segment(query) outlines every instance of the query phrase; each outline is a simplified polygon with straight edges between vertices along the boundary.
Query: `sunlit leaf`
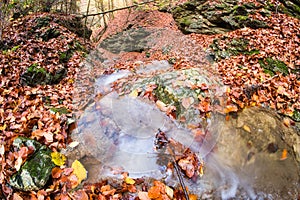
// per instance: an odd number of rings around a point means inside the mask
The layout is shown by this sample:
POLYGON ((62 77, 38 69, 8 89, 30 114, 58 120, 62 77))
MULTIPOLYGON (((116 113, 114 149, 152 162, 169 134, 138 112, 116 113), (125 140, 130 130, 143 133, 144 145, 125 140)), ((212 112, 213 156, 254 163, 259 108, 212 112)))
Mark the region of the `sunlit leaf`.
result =
POLYGON ((73 168, 73 172, 76 176, 78 178, 78 182, 79 184, 84 180, 87 178, 87 172, 83 165, 77 160, 75 160, 72 164, 71 168, 73 168))
POLYGON ((249 126, 245 125, 243 125, 243 129, 248 132, 251 133, 251 130, 249 126))
POLYGON ((58 166, 61 166, 65 164, 66 158, 64 155, 58 152, 53 152, 51 153, 52 161, 53 163, 58 166))
POLYGON ((173 189, 168 186, 165 187, 166 194, 167 194, 169 198, 173 199, 174 193, 173 189))
POLYGON ((133 178, 127 177, 125 179, 125 183, 130 184, 131 185, 135 183, 135 180, 131 179, 133 178))

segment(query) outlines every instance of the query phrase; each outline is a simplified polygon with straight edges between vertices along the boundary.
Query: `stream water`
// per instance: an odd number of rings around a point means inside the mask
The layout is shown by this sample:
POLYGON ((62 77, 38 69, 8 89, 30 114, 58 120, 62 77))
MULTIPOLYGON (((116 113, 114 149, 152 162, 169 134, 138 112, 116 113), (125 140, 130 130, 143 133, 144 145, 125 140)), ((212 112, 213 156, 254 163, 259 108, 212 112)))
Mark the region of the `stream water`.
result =
MULTIPOLYGON (((147 177, 164 180, 168 186, 180 187, 176 174, 166 171, 166 165, 171 157, 160 155, 154 148, 155 135, 160 130, 164 131, 169 137, 189 148, 205 163, 204 175, 196 180, 183 179, 190 191, 198 195, 199 199, 299 199, 299 184, 300 138, 299 133, 292 127, 285 127, 280 118, 276 113, 265 108, 248 108, 227 120, 223 115, 212 112, 211 117, 204 121, 195 119, 194 121, 203 125, 202 131, 208 133, 199 140, 186 126, 178 121, 170 119, 164 112, 160 111, 153 102, 130 95, 120 95, 111 88, 115 81, 125 80, 131 88, 149 81, 153 81, 152 77, 161 78, 166 87, 168 82, 182 82, 181 75, 185 74, 185 79, 203 82, 209 85, 216 84, 217 77, 210 76, 200 69, 203 73, 199 75, 199 69, 175 71, 167 61, 154 61, 149 64, 142 65, 134 72, 123 70, 107 75, 102 75, 93 79, 87 78, 86 87, 80 85, 77 90, 82 93, 90 93, 89 98, 82 98, 85 103, 78 115, 77 127, 72 134, 73 140, 78 141, 80 145, 68 153, 69 160, 79 159, 88 171, 88 182, 96 182, 105 178, 120 178, 120 172, 129 172, 129 177, 147 177), (287 150, 287 157, 283 159, 281 154, 287 150), (90 102, 85 99, 96 99, 90 102)), ((110 60, 99 58, 98 51, 91 54, 92 58, 87 62, 85 68, 91 71, 91 59, 103 64, 112 62, 110 60)), ((191 112, 187 110, 183 115, 188 119, 191 113, 197 118, 197 112, 191 107, 191 112)), ((218 84, 219 93, 223 86, 218 84)), ((173 92, 175 96, 180 94, 173 92)), ((216 90, 210 92, 215 94, 216 90)))

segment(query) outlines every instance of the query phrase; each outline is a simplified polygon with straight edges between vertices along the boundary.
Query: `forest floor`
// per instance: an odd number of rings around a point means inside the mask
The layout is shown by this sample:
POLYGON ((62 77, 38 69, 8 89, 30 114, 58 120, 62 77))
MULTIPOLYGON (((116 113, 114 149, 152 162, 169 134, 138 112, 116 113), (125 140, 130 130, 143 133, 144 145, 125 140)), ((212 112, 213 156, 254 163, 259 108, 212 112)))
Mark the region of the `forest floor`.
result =
MULTIPOLYGON (((84 172, 80 164, 70 166, 64 165, 66 159, 61 153, 57 158, 53 152, 58 152, 70 144, 70 133, 74 124, 72 113, 76 109, 73 103, 74 83, 85 56, 99 44, 91 44, 58 22, 67 19, 56 15, 40 14, 34 14, 11 22, 8 28, 3 32, 3 41, 0 45, 0 134, 1 171, 0 176, 1 189, 0 197, 8 199, 132 199, 129 194, 137 194, 139 199, 185 199, 184 189, 178 188, 172 189, 159 180, 148 186, 142 179, 130 179, 125 172, 123 183, 110 183, 106 180, 100 183, 92 184, 81 184, 84 172), (56 165, 50 173, 50 179, 43 189, 22 191, 10 186, 10 178, 20 170, 21 166, 33 156, 35 149, 25 145, 18 147, 14 145, 14 140, 20 136, 33 139, 48 147, 52 152, 52 159, 56 165)), ((275 109, 282 117, 285 126, 292 126, 299 131, 300 111, 300 20, 280 13, 274 13, 267 17, 257 14, 255 17, 266 22, 270 28, 255 29, 245 28, 218 35, 191 34, 187 36, 205 50, 209 50, 215 41, 225 52, 230 45, 230 40, 243 38, 249 41, 247 51, 258 50, 253 54, 238 54, 222 59, 217 59, 213 64, 224 84, 228 86, 226 92, 227 99, 223 102, 224 109, 221 111, 230 118, 230 114, 250 106, 261 106, 275 109), (278 59, 285 69, 269 69, 269 74, 261 65, 275 65, 278 59)), ((98 43, 112 35, 128 28, 148 27, 153 28, 164 28, 181 34, 171 14, 160 12, 156 10, 142 10, 121 11, 116 14, 98 43)), ((165 55, 160 49, 152 49, 150 56, 143 52, 121 53, 118 61, 112 66, 112 70, 134 68, 135 61, 168 60, 176 57, 174 65, 179 69, 192 67, 195 63, 189 62, 188 55, 165 55)), ((199 108, 200 112, 205 114, 211 111, 209 102, 203 101, 199 108)), ((190 199, 197 199, 196 195, 190 194, 190 199)), ((204 62, 200 65, 210 65, 210 63, 204 62)), ((189 54, 195 54, 190 50, 189 54)), ((92 34, 97 35, 97 31, 92 34)))

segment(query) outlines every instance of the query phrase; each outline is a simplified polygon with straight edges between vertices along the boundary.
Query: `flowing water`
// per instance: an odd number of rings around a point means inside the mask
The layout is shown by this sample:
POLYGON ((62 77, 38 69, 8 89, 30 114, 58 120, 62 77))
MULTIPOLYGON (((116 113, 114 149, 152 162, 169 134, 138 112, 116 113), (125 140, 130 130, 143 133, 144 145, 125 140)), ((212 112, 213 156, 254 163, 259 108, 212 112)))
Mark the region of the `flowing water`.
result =
POLYGON ((87 71, 88 77, 81 79, 78 85, 78 101, 82 111, 78 113, 77 127, 72 134, 73 139, 81 144, 67 154, 69 159, 79 159, 88 170, 88 182, 95 182, 105 178, 120 178, 120 172, 129 172, 130 177, 149 177, 164 180, 168 186, 178 187, 179 183, 176 174, 166 172, 166 165, 172 156, 162 155, 154 149, 155 134, 161 129, 171 138, 189 148, 205 163, 204 175, 196 180, 183 179, 190 191, 197 194, 200 199, 297 199, 299 195, 300 136, 294 127, 286 127, 279 116, 274 112, 264 108, 248 108, 226 120, 223 115, 213 112, 210 118, 204 120, 199 118, 199 113, 191 106, 186 109, 182 109, 182 116, 189 120, 192 112, 193 118, 185 123, 201 123, 203 132, 208 133, 199 140, 187 126, 179 121, 170 119, 165 112, 160 111, 153 102, 136 96, 129 92, 120 94, 113 90, 112 86, 117 81, 126 83, 124 87, 133 91, 138 87, 160 79, 165 88, 181 101, 187 95, 193 99, 193 93, 176 92, 171 86, 178 87, 177 83, 182 83, 186 80, 204 83, 219 88, 209 91, 209 97, 214 99, 217 93, 222 93, 223 86, 217 82, 218 77, 214 77, 201 68, 175 71, 167 61, 154 61, 142 64, 135 71, 121 70, 109 75, 92 76, 95 68, 105 68, 113 59, 104 58, 98 55, 102 50, 98 49, 90 55, 84 67, 87 71), (282 157, 283 151, 287 151, 287 157, 282 157))

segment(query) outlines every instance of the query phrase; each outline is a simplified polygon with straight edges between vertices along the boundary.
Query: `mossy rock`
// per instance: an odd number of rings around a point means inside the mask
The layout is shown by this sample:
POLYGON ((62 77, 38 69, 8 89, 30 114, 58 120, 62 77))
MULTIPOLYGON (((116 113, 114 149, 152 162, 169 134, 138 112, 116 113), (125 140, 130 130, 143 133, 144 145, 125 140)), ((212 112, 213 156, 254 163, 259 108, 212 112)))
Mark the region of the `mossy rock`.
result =
POLYGON ((65 68, 61 68, 55 71, 57 72, 53 73, 50 73, 46 71, 47 70, 41 67, 40 68, 38 64, 34 64, 27 68, 27 69, 22 75, 21 73, 21 78, 20 82, 25 85, 31 86, 40 85, 50 85, 59 83, 66 75, 67 73, 67 69, 65 68))
POLYGON ((123 84, 122 91, 126 91, 126 94, 134 92, 139 90, 139 96, 144 96, 147 92, 149 85, 156 85, 156 87, 152 92, 155 96, 156 99, 162 102, 168 106, 175 106, 176 108, 175 115, 176 113, 176 119, 184 118, 186 124, 195 122, 200 119, 194 116, 199 116, 199 110, 195 109, 195 106, 199 103, 198 99, 199 95, 203 97, 210 97, 211 94, 209 90, 205 91, 197 87, 193 88, 189 87, 188 84, 195 85, 199 85, 204 84, 208 86, 215 84, 218 84, 204 75, 203 71, 196 69, 183 69, 185 70, 180 70, 168 72, 161 72, 160 74, 152 75, 148 78, 146 77, 138 78, 131 81, 127 81, 124 86, 123 84), (191 104, 189 107, 183 106, 183 99, 187 99, 185 98, 189 98, 191 104))
POLYGON ((41 27, 46 27, 51 23, 49 22, 53 20, 52 19, 50 16, 46 16, 44 17, 40 17, 36 19, 35 20, 36 24, 35 28, 38 29, 43 28, 41 27))
POLYGON ((277 73, 281 73, 285 76, 289 74, 289 71, 287 66, 284 62, 279 60, 275 60, 271 58, 265 58, 267 59, 259 60, 260 67, 261 66, 264 70, 264 72, 270 74, 272 76, 273 76, 277 73))
POLYGON ((39 36, 41 37, 43 41, 48 41, 53 38, 57 38, 60 34, 60 31, 59 31, 54 28, 50 28, 48 29, 42 34, 39 36))
POLYGON ((221 59, 229 58, 231 56, 236 56, 242 54, 251 55, 255 54, 259 54, 259 50, 253 49, 249 50, 248 47, 249 41, 245 39, 241 38, 236 38, 230 39, 224 36, 225 37, 223 37, 219 39, 215 39, 211 45, 210 46, 210 50, 211 48, 212 52, 210 56, 215 60, 217 61, 221 59), (228 43, 226 43, 226 48, 221 48, 219 44, 220 42, 220 40, 224 40, 228 43))
POLYGON ((100 47, 105 49, 113 53, 117 54, 121 52, 141 52, 145 51, 149 49, 147 41, 147 37, 152 33, 143 28, 139 28, 137 29, 130 29, 116 34, 108 38, 107 38, 100 43, 100 47))
POLYGON ((266 28, 268 27, 266 23, 262 21, 252 18, 251 14, 259 12, 264 6, 264 4, 260 4, 246 3, 240 5, 237 1, 224 0, 212 5, 205 1, 189 1, 183 4, 177 6, 172 9, 172 14, 180 29, 185 33, 191 33, 210 34, 223 33, 245 27, 255 28, 266 28), (216 28, 223 28, 216 32, 216 28), (198 24, 203 24, 205 22, 206 27, 198 24), (187 20, 192 19, 194 20, 187 20))
POLYGON ((13 141, 13 146, 18 149, 23 146, 30 147, 34 149, 34 153, 21 167, 19 171, 10 178, 9 184, 15 188, 23 191, 27 191, 38 190, 44 187, 48 181, 51 175, 52 169, 56 166, 52 161, 51 154, 51 150, 45 146, 42 145, 36 141, 31 139, 22 137, 18 137, 13 141))

